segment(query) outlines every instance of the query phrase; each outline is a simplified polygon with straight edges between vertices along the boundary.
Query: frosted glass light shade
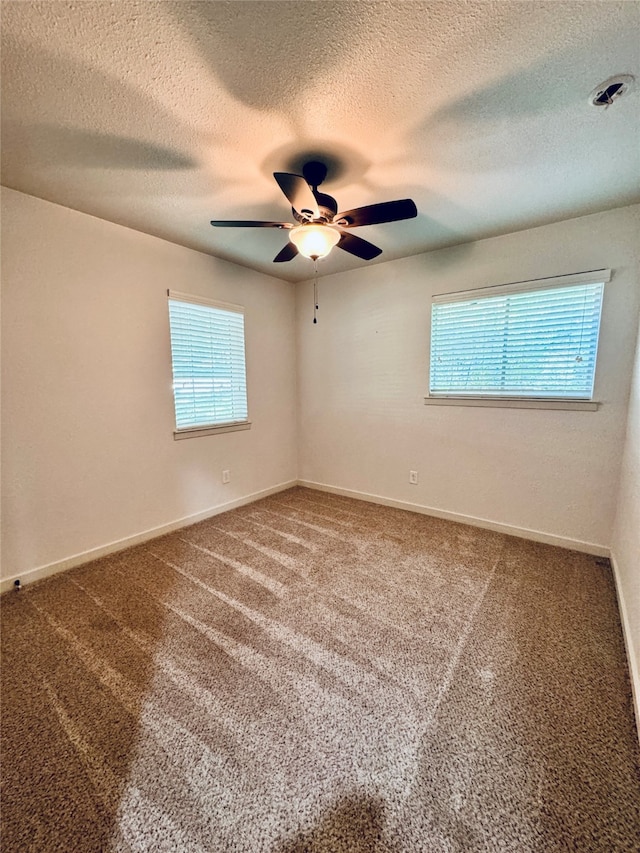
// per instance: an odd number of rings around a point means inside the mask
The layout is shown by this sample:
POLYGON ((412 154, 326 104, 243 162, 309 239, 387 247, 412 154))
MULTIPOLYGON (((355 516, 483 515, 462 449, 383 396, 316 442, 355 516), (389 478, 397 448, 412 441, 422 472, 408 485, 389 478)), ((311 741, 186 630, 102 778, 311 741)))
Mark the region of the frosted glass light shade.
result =
POLYGON ((328 255, 331 250, 340 240, 340 232, 332 226, 318 223, 312 223, 297 226, 290 231, 290 240, 304 257, 311 258, 322 258, 328 255))

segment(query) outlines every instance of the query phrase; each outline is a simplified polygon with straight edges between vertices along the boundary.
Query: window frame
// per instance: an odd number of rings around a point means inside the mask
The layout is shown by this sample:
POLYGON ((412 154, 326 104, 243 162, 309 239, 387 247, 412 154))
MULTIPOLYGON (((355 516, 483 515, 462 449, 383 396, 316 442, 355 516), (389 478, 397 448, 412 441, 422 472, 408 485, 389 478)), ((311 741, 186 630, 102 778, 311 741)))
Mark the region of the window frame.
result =
POLYGON ((198 295, 171 290, 167 290, 167 313, 169 324, 169 329, 171 364, 171 386, 174 416, 174 440, 179 440, 204 436, 250 429, 251 425, 248 415, 248 392, 246 380, 246 331, 244 325, 245 310, 243 306, 212 299, 198 295), (243 320, 242 337, 242 354, 244 366, 245 382, 245 394, 247 410, 247 417, 239 420, 202 423, 178 428, 175 391, 174 360, 174 338, 171 327, 170 306, 170 301, 193 304, 216 309, 242 315, 243 320))
POLYGON ((452 392, 431 392, 431 342, 433 310, 433 304, 462 302, 478 298, 529 292, 537 292, 549 289, 601 283, 605 285, 611 280, 612 274, 611 269, 601 269, 578 273, 510 283, 468 290, 437 294, 432 295, 429 316, 428 379, 428 391, 424 398, 425 405, 447 405, 510 408, 529 408, 596 411, 602 405, 595 398, 598 353, 600 348, 600 334, 602 326, 602 313, 606 288, 603 289, 595 357, 593 391, 589 399, 584 398, 535 395, 506 396, 480 392, 464 394, 452 392))

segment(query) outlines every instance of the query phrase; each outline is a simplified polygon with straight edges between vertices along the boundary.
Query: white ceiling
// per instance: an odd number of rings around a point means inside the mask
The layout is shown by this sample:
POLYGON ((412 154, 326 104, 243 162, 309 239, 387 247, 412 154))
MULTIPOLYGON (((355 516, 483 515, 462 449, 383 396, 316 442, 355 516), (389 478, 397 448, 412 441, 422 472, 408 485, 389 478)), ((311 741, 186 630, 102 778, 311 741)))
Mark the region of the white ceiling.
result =
MULTIPOLYGON (((291 219, 290 208, 271 175, 273 171, 296 171, 308 152, 325 156, 331 171, 322 189, 336 196, 340 209, 411 196, 420 210, 417 219, 355 230, 382 248, 381 261, 640 201, 640 2, 457 2, 278 0, 274 2, 26 2, 2 2, 2 165, 4 185, 293 281, 310 277, 310 262, 300 258, 277 266, 271 262, 288 237, 278 229, 212 229, 210 219, 291 219), (588 95, 597 84, 615 73, 633 73, 637 82, 632 92, 605 110, 589 106, 588 95)), ((367 264, 337 249, 320 265, 323 274, 367 264)))

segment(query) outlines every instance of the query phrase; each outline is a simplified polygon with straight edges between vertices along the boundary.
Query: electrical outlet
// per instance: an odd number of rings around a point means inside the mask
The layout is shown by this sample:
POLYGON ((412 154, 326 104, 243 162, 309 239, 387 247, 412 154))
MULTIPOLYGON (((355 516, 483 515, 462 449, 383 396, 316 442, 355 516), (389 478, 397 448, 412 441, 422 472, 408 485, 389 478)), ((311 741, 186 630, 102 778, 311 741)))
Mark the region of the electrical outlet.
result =
POLYGON ((227 485, 230 481, 230 470, 226 469, 222 471, 222 483, 227 485))
POLYGON ((409 483, 412 484, 418 484, 418 472, 416 471, 411 470, 409 473, 409 483))

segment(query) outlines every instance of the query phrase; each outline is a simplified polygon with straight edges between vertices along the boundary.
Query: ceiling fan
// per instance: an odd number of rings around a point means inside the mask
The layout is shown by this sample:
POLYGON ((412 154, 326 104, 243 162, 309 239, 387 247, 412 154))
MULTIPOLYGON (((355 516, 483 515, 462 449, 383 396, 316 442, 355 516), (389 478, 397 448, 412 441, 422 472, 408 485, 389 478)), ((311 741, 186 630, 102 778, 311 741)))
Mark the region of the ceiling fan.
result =
POLYGON ((290 261, 299 253, 314 261, 327 255, 335 245, 347 252, 364 260, 371 260, 383 252, 380 248, 348 231, 351 228, 409 219, 417 216, 417 207, 410 198, 374 204, 339 212, 336 199, 317 190, 327 175, 327 167, 322 162, 312 161, 303 166, 303 176, 284 172, 274 172, 274 178, 291 205, 293 216, 297 223, 262 221, 211 221, 211 225, 217 227, 254 227, 288 229, 290 240, 274 259, 275 264, 290 261))

